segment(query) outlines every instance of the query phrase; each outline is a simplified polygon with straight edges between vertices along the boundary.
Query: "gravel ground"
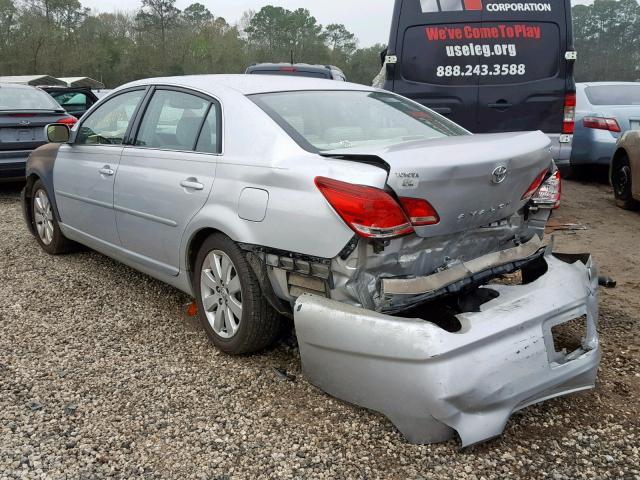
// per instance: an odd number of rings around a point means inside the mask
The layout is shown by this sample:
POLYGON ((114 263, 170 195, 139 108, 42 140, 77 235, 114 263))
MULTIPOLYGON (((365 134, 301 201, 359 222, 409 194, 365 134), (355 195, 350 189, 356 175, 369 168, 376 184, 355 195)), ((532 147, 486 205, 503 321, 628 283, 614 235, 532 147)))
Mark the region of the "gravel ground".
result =
POLYGON ((638 321, 640 315, 638 241, 640 214, 617 210, 607 185, 568 182, 559 220, 584 223, 589 230, 557 233, 559 245, 565 250, 592 250, 603 271, 618 279, 619 287, 602 293, 601 330, 604 355, 598 388, 588 393, 550 401, 513 415, 502 438, 462 451, 456 441, 430 446, 408 445, 390 423, 380 415, 337 401, 311 386, 301 374, 298 352, 290 338, 263 355, 237 359, 217 353, 185 310, 189 297, 92 251, 54 258, 43 253, 22 225, 17 186, 0 185, 0 478, 209 478, 214 479, 281 478, 488 479, 497 478, 640 478, 639 396, 640 392, 638 321), (292 378, 284 380, 272 368, 285 369, 292 378))

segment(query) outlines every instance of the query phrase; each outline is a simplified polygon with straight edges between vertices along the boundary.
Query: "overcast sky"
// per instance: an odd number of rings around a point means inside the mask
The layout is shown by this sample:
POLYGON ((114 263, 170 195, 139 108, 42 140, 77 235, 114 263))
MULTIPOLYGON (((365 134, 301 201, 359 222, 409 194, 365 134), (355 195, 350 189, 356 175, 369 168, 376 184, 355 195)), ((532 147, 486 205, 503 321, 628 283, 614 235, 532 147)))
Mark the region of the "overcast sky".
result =
MULTIPOLYGON (((257 10, 268 4, 279 6, 290 9, 302 7, 309 9, 321 24, 342 23, 358 37, 360 46, 366 47, 378 43, 388 43, 390 23, 394 0, 177 0, 177 7, 182 9, 197 1, 207 6, 209 10, 217 16, 224 17, 230 24, 235 24, 241 16, 243 12, 250 9, 257 10)), ((140 1, 134 0, 80 0, 83 5, 95 11, 106 12, 134 10, 140 7, 140 1)), ((591 3, 591 0, 572 0, 573 3, 591 3)))

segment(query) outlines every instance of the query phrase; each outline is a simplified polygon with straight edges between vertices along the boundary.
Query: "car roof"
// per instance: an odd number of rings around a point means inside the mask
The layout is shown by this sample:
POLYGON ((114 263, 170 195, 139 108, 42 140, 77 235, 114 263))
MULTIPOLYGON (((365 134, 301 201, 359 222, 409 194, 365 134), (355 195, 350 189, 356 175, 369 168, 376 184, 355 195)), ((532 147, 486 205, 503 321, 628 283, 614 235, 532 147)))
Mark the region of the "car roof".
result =
POLYGON ((293 64, 284 62, 280 63, 259 63, 250 65, 247 69, 270 69, 288 67, 293 67, 299 69, 311 70, 332 71, 337 71, 341 73, 343 72, 339 67, 331 65, 312 64, 302 63, 297 63, 293 64))
POLYGON ((197 75, 153 78, 136 81, 122 86, 120 89, 134 86, 147 85, 162 85, 179 86, 212 93, 221 88, 235 91, 243 95, 292 91, 319 90, 345 90, 376 91, 376 89, 368 86, 346 82, 336 82, 332 80, 290 76, 252 75, 245 74, 225 75, 197 75))
POLYGON ((0 88, 4 88, 9 87, 17 89, 28 90, 39 90, 35 87, 30 85, 23 84, 13 83, 2 82, 1 84, 0 82, 0 88))
POLYGON ((599 86, 606 86, 629 85, 640 85, 640 82, 635 82, 615 81, 604 81, 600 82, 583 82, 576 84, 578 85, 586 87, 599 86))

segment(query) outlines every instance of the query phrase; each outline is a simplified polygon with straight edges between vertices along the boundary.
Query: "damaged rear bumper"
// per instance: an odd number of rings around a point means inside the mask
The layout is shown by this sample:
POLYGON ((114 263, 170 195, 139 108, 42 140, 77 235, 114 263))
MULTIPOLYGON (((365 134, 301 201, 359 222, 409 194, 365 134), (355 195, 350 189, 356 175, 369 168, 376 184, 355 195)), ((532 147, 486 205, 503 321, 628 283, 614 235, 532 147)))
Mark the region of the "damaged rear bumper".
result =
POLYGON ((562 261, 548 250, 544 257, 548 266, 547 272, 532 283, 524 285, 490 285, 500 295, 480 307, 480 311, 458 314, 461 329, 453 334, 424 319, 405 319, 374 312, 312 295, 304 295, 298 299, 294 312, 296 328, 304 371, 312 383, 333 396, 384 413, 411 443, 433 443, 448 440, 457 432, 464 447, 501 435, 512 412, 541 401, 591 388, 595 383, 600 354, 597 327, 598 316, 597 297, 598 274, 591 260, 562 256, 562 261), (552 328, 577 321, 584 328, 581 340, 573 351, 558 351, 552 328))

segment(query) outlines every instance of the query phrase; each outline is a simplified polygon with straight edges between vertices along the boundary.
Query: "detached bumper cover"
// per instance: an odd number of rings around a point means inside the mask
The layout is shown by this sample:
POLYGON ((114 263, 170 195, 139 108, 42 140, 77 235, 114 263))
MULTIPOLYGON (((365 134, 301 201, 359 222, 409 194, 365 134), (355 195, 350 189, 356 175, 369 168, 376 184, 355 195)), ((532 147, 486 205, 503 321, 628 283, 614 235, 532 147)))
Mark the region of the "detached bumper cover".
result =
POLYGON ((591 388, 595 383, 600 354, 597 326, 598 311, 597 298, 598 274, 591 260, 559 259, 547 251, 548 272, 528 285, 490 285, 501 295, 480 307, 481 311, 457 315, 463 329, 452 334, 423 319, 404 319, 373 312, 312 295, 300 296, 295 308, 295 321, 303 367, 311 382, 333 396, 382 413, 387 416, 411 443, 432 443, 449 440, 457 431, 464 447, 501 435, 512 412, 544 400, 591 388), (573 352, 556 352, 551 328, 575 319, 585 319, 582 346, 573 352))

